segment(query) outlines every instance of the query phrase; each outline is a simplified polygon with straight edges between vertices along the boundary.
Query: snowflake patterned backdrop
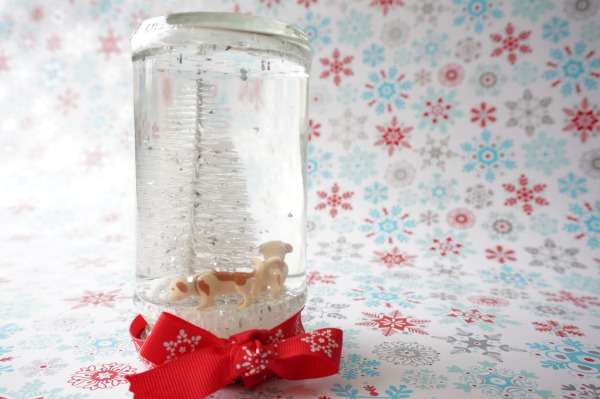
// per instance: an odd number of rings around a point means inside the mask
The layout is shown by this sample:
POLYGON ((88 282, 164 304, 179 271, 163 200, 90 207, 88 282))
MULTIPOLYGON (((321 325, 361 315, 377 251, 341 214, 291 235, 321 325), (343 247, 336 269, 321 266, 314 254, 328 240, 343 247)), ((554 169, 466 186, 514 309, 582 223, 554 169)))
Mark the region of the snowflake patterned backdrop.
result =
POLYGON ((600 5, 600 0, 233 0, 147 2, 123 0, 0 0, 0 301, 0 397, 10 399, 131 398, 124 375, 145 369, 128 337, 127 326, 133 317, 134 231, 134 144, 131 66, 128 40, 134 28, 147 17, 182 11, 227 11, 275 17, 305 31, 313 47, 308 154, 308 300, 302 316, 308 330, 339 326, 345 333, 339 374, 328 378, 303 382, 272 380, 250 391, 234 384, 214 394, 211 398, 372 398, 600 398, 600 5))

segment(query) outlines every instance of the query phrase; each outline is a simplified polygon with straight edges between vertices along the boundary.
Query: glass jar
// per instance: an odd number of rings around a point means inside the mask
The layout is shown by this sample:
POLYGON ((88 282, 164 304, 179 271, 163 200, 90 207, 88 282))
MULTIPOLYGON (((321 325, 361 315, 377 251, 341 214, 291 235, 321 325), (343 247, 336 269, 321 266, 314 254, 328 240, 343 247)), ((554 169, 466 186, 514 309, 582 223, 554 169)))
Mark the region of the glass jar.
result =
POLYGON ((275 20, 238 14, 201 12, 176 14, 149 19, 138 27, 131 40, 134 75, 137 205, 137 246, 135 302, 137 308, 151 325, 164 310, 223 337, 249 329, 274 327, 300 310, 306 301, 305 268, 307 137, 307 92, 311 53, 307 39, 300 30, 275 20))

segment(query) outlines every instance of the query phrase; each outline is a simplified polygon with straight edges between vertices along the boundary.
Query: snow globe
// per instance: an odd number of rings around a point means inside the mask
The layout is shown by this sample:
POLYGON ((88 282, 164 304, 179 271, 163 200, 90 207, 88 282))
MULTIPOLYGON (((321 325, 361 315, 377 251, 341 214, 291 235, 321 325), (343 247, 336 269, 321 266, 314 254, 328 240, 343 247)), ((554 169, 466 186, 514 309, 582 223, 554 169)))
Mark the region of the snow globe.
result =
POLYGON ((275 20, 239 14, 199 12, 176 14, 149 19, 137 28, 131 39, 134 79, 137 221, 136 282, 134 304, 151 327, 162 312, 167 312, 209 331, 219 337, 227 337, 246 330, 272 328, 300 311, 306 300, 305 270, 307 107, 307 93, 311 54, 307 39, 300 30, 275 20))

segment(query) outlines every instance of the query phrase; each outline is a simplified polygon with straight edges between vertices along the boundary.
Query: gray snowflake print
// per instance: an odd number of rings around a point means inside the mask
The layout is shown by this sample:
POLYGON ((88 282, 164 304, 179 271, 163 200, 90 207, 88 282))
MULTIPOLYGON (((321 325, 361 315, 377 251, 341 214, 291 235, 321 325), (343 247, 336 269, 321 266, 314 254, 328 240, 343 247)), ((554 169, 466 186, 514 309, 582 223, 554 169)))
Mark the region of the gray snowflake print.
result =
POLYGON ((423 147, 417 148, 416 152, 420 154, 423 158, 421 169, 423 169, 429 166, 434 166, 445 172, 446 162, 452 158, 457 156, 458 154, 449 149, 448 145, 450 138, 450 136, 437 140, 426 134, 426 141, 423 147))
POLYGON ((463 269, 463 264, 446 264, 440 263, 436 261, 433 266, 426 269, 429 273, 429 277, 440 277, 452 279, 459 279, 467 274, 463 269))
POLYGON ((431 365, 437 361, 439 361, 439 353, 431 347, 422 345, 417 342, 386 342, 375 346, 375 350, 373 352, 380 358, 397 365, 408 365, 416 367, 426 365, 431 365))
POLYGON ((329 242, 318 242, 320 249, 314 255, 325 256, 336 262, 345 259, 352 259, 363 258, 358 251, 365 245, 361 243, 354 243, 348 242, 344 236, 339 236, 336 240, 329 242))
POLYGON ((357 143, 358 140, 366 140, 368 137, 365 131, 365 123, 368 118, 366 115, 358 116, 354 115, 351 108, 346 108, 343 115, 336 119, 331 119, 330 123, 332 127, 332 132, 329 137, 329 141, 340 141, 346 150, 350 149, 351 145, 357 143))
POLYGON ((579 249, 575 248, 565 248, 556 245, 552 239, 547 238, 542 246, 536 247, 525 247, 526 252, 532 255, 533 259, 528 264, 532 266, 537 266, 546 267, 551 269, 558 273, 563 274, 568 270, 573 269, 582 269, 587 267, 578 261, 575 257, 579 252, 579 249))
POLYGON ((345 315, 341 313, 341 310, 349 307, 349 304, 334 304, 327 302, 322 297, 313 297, 308 300, 303 312, 302 313, 302 320, 305 322, 310 322, 316 319, 332 318, 333 319, 346 319, 345 315))
POLYGON ((472 206, 476 209, 482 209, 490 206, 493 204, 494 192, 490 189, 482 184, 478 184, 467 188, 465 194, 464 198, 466 203, 472 206))
POLYGON ((434 336, 434 338, 442 339, 451 344, 453 344, 453 349, 451 350, 451 354, 456 354, 480 352, 485 356, 487 356, 499 362, 503 362, 502 356, 502 352, 508 352, 512 351, 525 352, 525 350, 509 346, 501 343, 502 334, 489 334, 479 335, 465 331, 459 328, 455 328, 457 332, 455 336, 439 337, 441 336, 434 336))
POLYGON ((554 124, 554 120, 549 114, 549 107, 552 101, 552 97, 547 97, 539 99, 534 97, 530 89, 526 89, 523 94, 522 98, 514 101, 507 101, 505 104, 510 113, 510 117, 506 124, 506 127, 519 127, 524 129, 528 136, 532 136, 535 132, 536 128, 538 128, 542 125, 550 125, 554 124))

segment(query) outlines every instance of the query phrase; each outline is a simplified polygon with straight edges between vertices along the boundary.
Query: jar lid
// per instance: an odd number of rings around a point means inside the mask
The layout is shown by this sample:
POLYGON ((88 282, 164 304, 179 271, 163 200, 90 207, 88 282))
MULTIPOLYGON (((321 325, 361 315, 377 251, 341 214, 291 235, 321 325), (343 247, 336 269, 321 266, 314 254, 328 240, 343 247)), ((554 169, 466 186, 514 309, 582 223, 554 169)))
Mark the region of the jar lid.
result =
POLYGON ((218 12, 188 12, 166 15, 147 19, 132 33, 131 42, 132 57, 136 59, 138 54, 152 47, 177 45, 181 43, 173 43, 174 36, 168 32, 179 31, 199 31, 214 32, 218 31, 235 32, 246 34, 262 35, 279 38, 298 47, 304 52, 311 54, 310 45, 304 33, 299 29, 288 24, 274 19, 234 13, 218 12))

